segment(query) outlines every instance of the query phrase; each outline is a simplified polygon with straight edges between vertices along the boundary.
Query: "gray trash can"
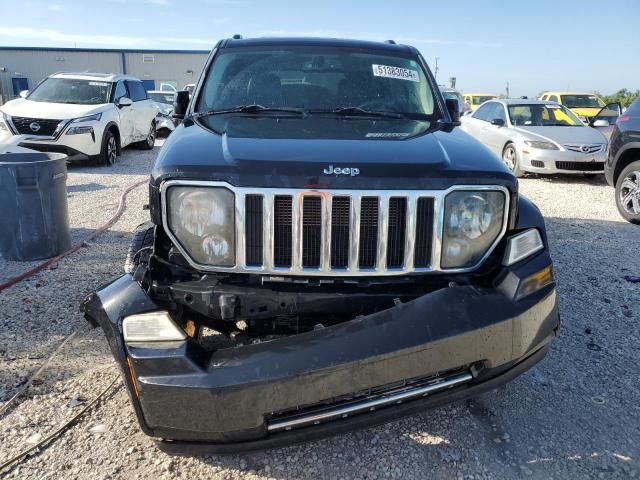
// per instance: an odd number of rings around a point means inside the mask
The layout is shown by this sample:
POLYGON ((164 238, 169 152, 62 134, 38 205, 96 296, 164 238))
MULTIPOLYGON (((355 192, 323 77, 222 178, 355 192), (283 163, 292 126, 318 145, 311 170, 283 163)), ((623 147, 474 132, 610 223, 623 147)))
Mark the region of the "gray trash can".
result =
POLYGON ((70 248, 70 236, 66 184, 67 171, 66 166, 67 155, 52 153, 43 153, 14 147, 0 150, 0 256, 7 260, 23 261, 43 259, 56 256, 70 248))

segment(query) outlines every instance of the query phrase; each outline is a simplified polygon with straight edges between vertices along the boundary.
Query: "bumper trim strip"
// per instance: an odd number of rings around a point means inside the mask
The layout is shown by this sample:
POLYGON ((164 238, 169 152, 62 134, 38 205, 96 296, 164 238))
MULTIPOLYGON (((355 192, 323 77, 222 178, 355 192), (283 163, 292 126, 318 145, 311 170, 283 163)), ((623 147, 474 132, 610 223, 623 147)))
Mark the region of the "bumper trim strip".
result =
POLYGON ((446 389, 454 387, 472 380, 472 375, 468 373, 464 373, 437 381, 428 385, 413 388, 371 399, 355 402, 344 406, 305 415, 270 421, 266 429, 270 432, 286 431, 311 425, 316 425, 323 422, 345 418, 349 416, 367 411, 372 411, 378 408, 411 400, 446 389))

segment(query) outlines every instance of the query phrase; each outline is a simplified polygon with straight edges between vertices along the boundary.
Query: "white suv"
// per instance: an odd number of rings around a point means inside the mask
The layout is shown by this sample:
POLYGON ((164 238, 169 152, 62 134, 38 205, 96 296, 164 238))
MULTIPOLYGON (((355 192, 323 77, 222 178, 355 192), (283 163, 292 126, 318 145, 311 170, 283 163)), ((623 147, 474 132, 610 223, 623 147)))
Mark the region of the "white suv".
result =
POLYGON ((149 97, 141 81, 135 77, 119 74, 59 73, 46 78, 32 92, 21 92, 21 98, 8 102, 0 108, 0 143, 17 143, 21 146, 45 152, 58 152, 67 154, 70 161, 88 159, 96 160, 100 163, 110 165, 114 163, 122 148, 133 143, 139 143, 143 148, 152 149, 155 143, 157 106, 149 97))

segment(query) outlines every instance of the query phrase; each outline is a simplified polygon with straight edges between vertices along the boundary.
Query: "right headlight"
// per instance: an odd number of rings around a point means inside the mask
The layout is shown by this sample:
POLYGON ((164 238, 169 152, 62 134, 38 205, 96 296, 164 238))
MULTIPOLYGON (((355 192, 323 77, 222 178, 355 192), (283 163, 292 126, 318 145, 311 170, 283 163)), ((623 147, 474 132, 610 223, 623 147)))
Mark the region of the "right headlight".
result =
POLYGON ((168 227, 180 244, 194 261, 203 265, 230 267, 235 264, 235 233, 234 194, 226 188, 215 187, 173 186, 168 188, 166 202, 168 227))
POLYGON ((0 112, 0 131, 9 131, 7 117, 5 113, 1 111, 0 112))
POLYGON ((445 269, 468 268, 476 265, 486 253, 501 233, 505 216, 505 193, 498 191, 484 191, 462 190, 449 193, 445 200, 444 230, 443 234, 441 258, 441 267, 445 269))

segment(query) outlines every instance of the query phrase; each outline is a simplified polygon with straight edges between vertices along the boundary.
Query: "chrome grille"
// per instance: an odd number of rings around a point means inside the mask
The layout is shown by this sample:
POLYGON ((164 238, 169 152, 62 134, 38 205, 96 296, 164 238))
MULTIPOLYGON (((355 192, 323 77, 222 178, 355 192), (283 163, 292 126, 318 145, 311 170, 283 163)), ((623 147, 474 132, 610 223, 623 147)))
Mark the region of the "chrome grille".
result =
POLYGON ((484 257, 474 267, 446 270, 451 271, 469 271, 475 269, 491 252, 506 232, 509 207, 508 189, 498 186, 458 186, 445 190, 421 191, 290 189, 234 187, 223 182, 170 180, 161 186, 165 230, 192 267, 203 271, 253 273, 276 275, 327 276, 381 276, 440 271, 440 252, 442 241, 444 199, 449 192, 456 190, 483 190, 502 191, 505 196, 505 214, 501 233, 484 257), (167 226, 166 190, 173 185, 186 185, 227 188, 235 193, 236 243, 236 265, 231 268, 197 264, 183 248, 167 226))
POLYGON ((583 145, 579 144, 568 144, 563 146, 568 150, 581 153, 588 154, 600 152, 603 148, 605 144, 587 144, 583 145))

